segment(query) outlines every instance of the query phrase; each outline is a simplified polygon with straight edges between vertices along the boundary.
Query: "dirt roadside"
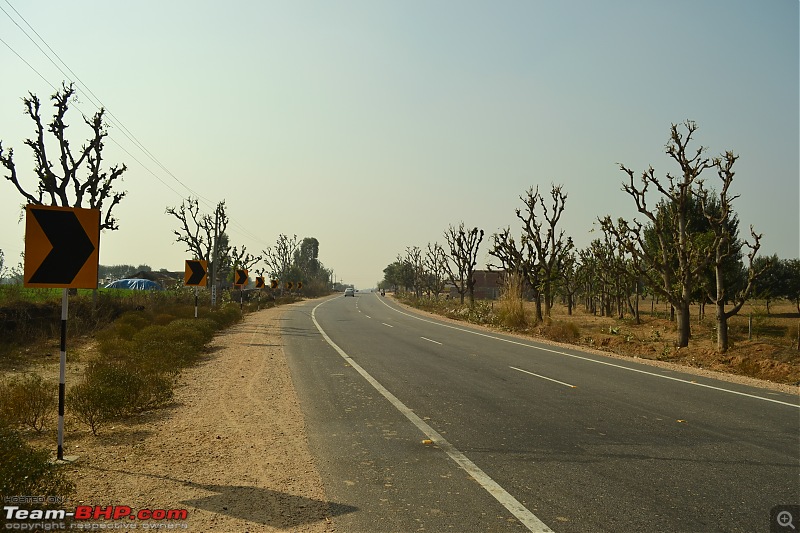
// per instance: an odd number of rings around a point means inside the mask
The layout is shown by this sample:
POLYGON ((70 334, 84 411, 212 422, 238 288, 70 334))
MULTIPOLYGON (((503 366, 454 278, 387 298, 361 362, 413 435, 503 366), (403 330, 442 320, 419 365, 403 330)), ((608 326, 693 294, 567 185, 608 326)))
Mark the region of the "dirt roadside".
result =
POLYGON ((68 466, 79 489, 66 508, 82 505, 124 505, 135 509, 187 509, 188 519, 170 521, 178 530, 234 532, 334 532, 321 479, 308 448, 303 418, 282 347, 279 322, 286 307, 277 307, 247 315, 243 322, 216 337, 203 363, 182 373, 172 408, 144 415, 129 423, 116 425, 99 436, 67 434, 66 455, 79 455, 79 461, 68 466))

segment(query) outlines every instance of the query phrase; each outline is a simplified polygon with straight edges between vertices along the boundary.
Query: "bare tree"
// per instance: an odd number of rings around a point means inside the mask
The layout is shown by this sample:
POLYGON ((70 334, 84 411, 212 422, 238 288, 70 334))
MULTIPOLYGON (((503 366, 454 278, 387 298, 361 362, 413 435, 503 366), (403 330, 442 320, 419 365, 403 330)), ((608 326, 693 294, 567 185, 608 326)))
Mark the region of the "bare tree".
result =
POLYGON ((690 204, 703 171, 713 167, 713 162, 704 155, 705 148, 701 146, 692 153, 688 149, 697 126, 693 121, 686 121, 683 125, 688 132, 684 135, 676 124, 672 124, 669 142, 666 146, 666 152, 680 167, 681 175, 677 177, 667 173, 667 186, 662 185, 652 167, 641 174, 641 187, 636 186, 633 171, 620 164, 620 169, 628 175, 629 181, 623 184, 623 189, 635 202, 638 212, 648 219, 657 238, 656 249, 646 245, 643 224, 634 219, 632 224, 621 218, 615 224, 609 216, 599 220, 603 229, 615 238, 616 242, 631 255, 633 265, 653 289, 657 291, 669 301, 677 312, 678 324, 676 347, 688 347, 690 332, 689 308, 693 288, 708 264, 706 251, 692 240, 687 228, 690 204), (657 209, 649 208, 647 202, 647 192, 651 185, 668 200, 665 206, 668 216, 659 216, 657 209))
POLYGON ((423 263, 425 272, 425 281, 426 289, 438 299, 440 293, 444 291, 447 275, 446 266, 447 256, 442 246, 437 243, 428 243, 423 263))
POLYGON ((460 302, 464 303, 465 294, 469 291, 470 305, 474 304, 474 287, 476 282, 473 275, 477 260, 477 255, 479 247, 484 235, 484 231, 476 227, 466 231, 464 222, 461 222, 458 227, 451 226, 443 233, 450 249, 445 266, 451 281, 460 295, 460 302))
POLYGON ((739 312, 754 287, 754 282, 769 267, 768 263, 756 269, 753 262, 760 247, 761 234, 756 234, 752 226, 750 228, 753 243, 739 241, 731 233, 732 202, 740 195, 729 196, 729 190, 734 176, 733 165, 739 157, 728 150, 723 156, 714 159, 713 163, 722 182, 722 187, 719 197, 719 210, 710 209, 709 192, 701 186, 700 195, 704 215, 709 222, 714 233, 714 241, 709 250, 715 278, 715 291, 708 290, 707 295, 715 307, 715 315, 717 326, 717 348, 720 353, 726 352, 729 346, 728 335, 728 319, 739 312), (738 255, 743 245, 749 247, 747 285, 743 290, 733 296, 733 307, 726 311, 725 304, 731 297, 726 286, 723 269, 726 258, 738 255))
POLYGON ((262 250, 264 260, 270 270, 270 275, 284 282, 288 281, 288 276, 293 264, 294 253, 298 249, 299 243, 297 235, 293 235, 291 238, 284 234, 280 234, 274 247, 268 247, 266 250, 262 250))
POLYGON ((552 185, 550 194, 552 199, 550 210, 546 204, 543 196, 539 194, 538 187, 531 187, 521 199, 527 208, 524 214, 520 209, 516 209, 516 215, 523 223, 523 230, 525 239, 531 242, 536 252, 538 268, 541 274, 540 279, 544 298, 545 314, 550 317, 552 305, 553 285, 558 275, 557 265, 561 262, 566 254, 573 249, 572 239, 565 236, 564 231, 557 231, 557 226, 564 209, 567 196, 561 185, 552 185), (543 234, 542 229, 544 222, 548 223, 543 234), (541 216, 536 215, 540 207, 542 212, 541 216))
POLYGON ((179 229, 173 231, 177 242, 183 242, 186 246, 186 251, 196 259, 209 261, 212 271, 209 276, 212 280, 209 289, 220 279, 222 279, 229 266, 230 248, 226 231, 229 219, 226 212, 225 201, 219 202, 215 208, 214 215, 200 213, 198 198, 189 197, 177 208, 167 206, 166 213, 175 217, 180 224, 179 229))
MULTIPOLYGON (((506 273, 520 275, 525 281, 532 292, 535 305, 535 320, 538 324, 543 320, 542 303, 542 280, 541 271, 538 266, 536 250, 531 239, 523 234, 518 245, 510 234, 510 227, 492 235, 492 245, 488 253, 499 259, 501 264, 499 266, 506 273)), ((498 268, 498 266, 489 264, 489 269, 498 268)))
POLYGON ((125 197, 126 192, 114 192, 113 188, 127 168, 124 164, 112 166, 108 171, 102 171, 104 139, 108 134, 104 118, 105 111, 102 107, 92 118, 83 117, 84 121, 92 130, 92 135, 78 151, 74 152, 66 136, 67 126, 65 118, 76 91, 73 84, 65 84, 50 97, 54 104, 55 110, 52 121, 47 125, 46 130, 54 136, 57 142, 58 165, 50 161, 45 136, 45 128, 41 115, 41 102, 35 94, 31 93, 24 97, 25 113, 34 121, 36 136, 23 142, 33 151, 35 162, 34 171, 38 180, 35 190, 22 185, 13 157, 13 147, 5 152, 0 141, 0 161, 9 173, 5 176, 16 188, 29 204, 98 209, 102 212, 100 229, 117 230, 119 225, 112 213, 113 208, 125 197))
POLYGON ((403 261, 409 265, 413 276, 412 287, 417 298, 420 298, 425 284, 425 271, 422 250, 416 246, 411 247, 406 247, 406 254, 403 261))
POLYGON ((263 260, 263 256, 254 256, 246 251, 246 246, 243 245, 240 250, 235 245, 230 251, 230 259, 235 268, 249 270, 258 263, 263 260))
POLYGON ((183 242, 186 246, 186 251, 193 255, 195 259, 210 261, 212 258, 215 235, 224 233, 227 227, 228 219, 225 209, 224 201, 219 203, 215 211, 215 216, 200 213, 199 202, 197 198, 189 197, 177 208, 168 206, 165 213, 172 215, 180 222, 179 230, 173 230, 177 242, 183 242))

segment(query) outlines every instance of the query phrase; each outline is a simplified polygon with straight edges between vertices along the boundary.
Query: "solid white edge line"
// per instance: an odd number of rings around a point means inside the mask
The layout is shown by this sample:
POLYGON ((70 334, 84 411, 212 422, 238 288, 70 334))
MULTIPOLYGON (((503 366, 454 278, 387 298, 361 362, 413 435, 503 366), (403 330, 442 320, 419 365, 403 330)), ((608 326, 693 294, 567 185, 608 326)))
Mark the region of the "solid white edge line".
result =
POLYGON ((382 299, 378 299, 388 308, 396 312, 421 321, 456 330, 504 342, 530 348, 544 351, 590 362, 609 366, 625 370, 644 374, 660 378, 679 382, 728 393, 788 406, 800 409, 800 405, 746 393, 714 386, 695 382, 679 378, 659 374, 625 366, 605 361, 601 361, 586 357, 546 348, 482 333, 422 318, 406 312, 397 309, 385 303, 382 299))
POLYGON ((426 436, 433 441, 454 461, 526 527, 530 531, 534 533, 553 533, 552 530, 462 453, 431 427, 352 359, 327 335, 316 319, 315 313, 318 308, 329 300, 322 302, 313 308, 311 314, 312 321, 326 342, 355 370, 426 436))
POLYGON ((442 343, 438 341, 437 341, 424 337, 421 336, 420 338, 429 342, 434 343, 440 345, 442 345, 442 343))
POLYGON ((513 366, 509 366, 509 368, 543 379, 550 381, 572 388, 577 388, 577 386, 573 385, 551 378, 544 376, 519 368, 513 366))

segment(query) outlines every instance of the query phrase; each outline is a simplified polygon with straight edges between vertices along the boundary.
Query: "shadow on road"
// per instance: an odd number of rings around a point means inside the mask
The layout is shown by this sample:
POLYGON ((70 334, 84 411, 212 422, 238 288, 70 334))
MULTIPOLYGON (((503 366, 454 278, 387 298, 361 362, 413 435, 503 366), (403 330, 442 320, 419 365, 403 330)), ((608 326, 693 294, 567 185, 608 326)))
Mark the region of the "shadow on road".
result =
POLYGON ((291 529, 303 524, 312 523, 357 511, 357 507, 340 503, 324 501, 265 488, 250 486, 206 484, 173 478, 166 476, 90 466, 85 468, 125 474, 136 477, 148 477, 176 483, 189 487, 197 488, 213 493, 207 496, 179 501, 180 503, 198 509, 276 528, 291 529))

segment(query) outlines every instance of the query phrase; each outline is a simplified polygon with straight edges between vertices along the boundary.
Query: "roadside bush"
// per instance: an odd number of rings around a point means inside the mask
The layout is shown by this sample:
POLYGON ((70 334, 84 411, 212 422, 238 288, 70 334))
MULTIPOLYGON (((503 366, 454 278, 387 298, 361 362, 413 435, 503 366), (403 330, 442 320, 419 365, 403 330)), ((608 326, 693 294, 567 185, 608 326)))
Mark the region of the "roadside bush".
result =
POLYGON ((12 424, 29 426, 37 432, 41 432, 47 424, 55 409, 56 397, 55 393, 58 389, 48 384, 39 374, 29 374, 23 377, 12 379, 0 384, 0 417, 12 424))
POLYGON ((94 435, 108 421, 164 404, 172 399, 172 382, 164 375, 148 371, 134 364, 125 364, 118 362, 101 361, 90 364, 86 371, 83 381, 69 390, 68 399, 72 410, 80 421, 88 425, 94 435))
POLYGON ((112 417, 110 410, 106 408, 103 391, 93 388, 91 384, 87 382, 82 382, 70 388, 67 394, 67 401, 70 412, 82 422, 88 425, 94 435, 97 435, 98 430, 112 417))
POLYGON ((580 337, 580 328, 573 322, 554 321, 551 323, 544 326, 542 333, 543 336, 553 341, 568 343, 575 343, 580 337))
POLYGON ((141 353, 145 359, 152 362, 156 359, 160 359, 176 370, 195 363, 198 359, 207 343, 213 338, 215 327, 214 322, 208 319, 177 319, 165 326, 149 326, 134 336, 137 352, 141 353))
MULTIPOLYGON (((73 494, 75 489, 74 484, 58 466, 49 462, 49 452, 45 450, 36 450, 24 441, 20 434, 12 428, 0 422, 0 500, 5 501, 5 496, 33 495, 55 498, 65 498, 73 494)), ((40 508, 42 504, 34 504, 40 508)))
POLYGON ((218 330, 227 328, 238 322, 242 319, 242 314, 238 304, 230 303, 224 306, 216 308, 207 315, 207 318, 215 322, 218 330))
POLYGON ((158 325, 166 325, 176 319, 174 315, 166 313, 160 313, 153 318, 153 324, 158 325))

